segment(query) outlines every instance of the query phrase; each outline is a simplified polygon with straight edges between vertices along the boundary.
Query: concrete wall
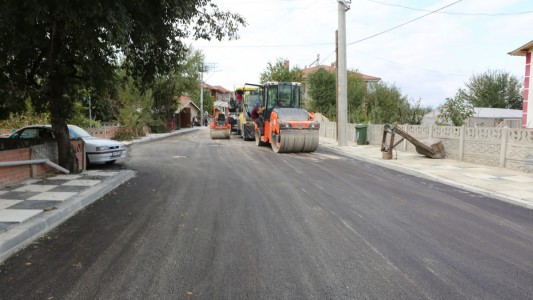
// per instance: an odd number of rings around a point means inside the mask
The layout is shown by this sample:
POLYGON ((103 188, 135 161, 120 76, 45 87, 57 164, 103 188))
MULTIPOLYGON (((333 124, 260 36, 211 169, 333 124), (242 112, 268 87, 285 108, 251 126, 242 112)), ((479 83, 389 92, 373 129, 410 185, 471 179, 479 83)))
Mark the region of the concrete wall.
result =
MULTIPOLYGON (((491 128, 481 127, 477 128, 465 127, 413 125, 403 125, 398 126, 418 140, 430 138, 440 139, 444 144, 447 158, 497 167, 507 168, 527 172, 533 172, 533 130, 520 128, 491 128)), ((384 125, 371 125, 367 128, 367 139, 371 145, 381 146, 384 125)), ((336 124, 332 122, 321 122, 320 135, 329 138, 336 138, 336 124)), ((403 151, 416 152, 415 147, 406 140, 396 147, 396 151, 403 151)), ((351 139, 355 141, 354 124, 347 124, 351 139)))

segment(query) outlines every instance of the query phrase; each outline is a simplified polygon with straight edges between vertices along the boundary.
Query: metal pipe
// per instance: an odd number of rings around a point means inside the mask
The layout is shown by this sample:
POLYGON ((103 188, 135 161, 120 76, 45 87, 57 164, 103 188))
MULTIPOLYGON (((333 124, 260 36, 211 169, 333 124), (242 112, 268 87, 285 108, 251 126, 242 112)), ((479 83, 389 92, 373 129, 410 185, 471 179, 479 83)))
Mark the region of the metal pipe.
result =
POLYGON ((48 159, 40 159, 36 160, 30 160, 18 161, 0 162, 0 167, 18 166, 21 165, 30 165, 41 164, 43 163, 66 174, 70 174, 69 170, 66 169, 52 162, 48 159))

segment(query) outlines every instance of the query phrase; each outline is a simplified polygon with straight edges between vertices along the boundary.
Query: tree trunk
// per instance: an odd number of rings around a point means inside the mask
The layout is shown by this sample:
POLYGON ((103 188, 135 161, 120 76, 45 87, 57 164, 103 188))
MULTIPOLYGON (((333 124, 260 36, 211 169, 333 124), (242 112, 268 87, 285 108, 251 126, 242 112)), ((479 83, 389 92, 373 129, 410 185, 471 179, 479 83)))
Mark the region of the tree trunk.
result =
POLYGON ((70 138, 66 121, 66 117, 69 114, 71 106, 70 99, 63 97, 65 81, 67 76, 63 70, 61 59, 61 54, 63 43, 64 22, 56 21, 53 28, 51 41, 50 54, 50 67, 48 87, 50 94, 50 106, 52 126, 56 139, 58 152, 58 164, 72 172, 77 172, 79 164, 73 148, 70 142, 70 138))

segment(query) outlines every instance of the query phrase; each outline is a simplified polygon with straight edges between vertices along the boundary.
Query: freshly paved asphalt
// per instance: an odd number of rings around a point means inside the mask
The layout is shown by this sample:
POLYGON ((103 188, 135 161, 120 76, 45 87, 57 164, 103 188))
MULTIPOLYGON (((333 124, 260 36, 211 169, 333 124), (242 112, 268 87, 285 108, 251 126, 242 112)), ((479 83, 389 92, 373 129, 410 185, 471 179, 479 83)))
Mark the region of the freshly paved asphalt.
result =
MULTIPOLYGON (((435 176, 435 165, 426 165, 419 157, 400 154, 395 161, 374 160, 372 148, 356 146, 339 147, 324 138, 317 153, 276 155, 268 147, 258 148, 233 136, 231 140, 210 141, 207 132, 203 129, 188 134, 136 146, 130 151, 131 157, 123 166, 136 170, 137 175, 67 221, 0 265, 0 298, 13 299, 44 298, 65 299, 176 299, 192 297, 202 299, 404 299, 425 298, 448 299, 480 298, 487 299, 525 299, 533 297, 533 252, 533 220, 527 197, 498 194, 498 199, 485 197, 494 193, 473 183, 450 182, 447 173, 462 167, 461 174, 482 174, 478 166, 468 166, 448 160, 430 161, 444 168, 435 176), (469 187, 479 194, 453 187, 469 187)), ((495 185, 497 181, 526 182, 530 175, 523 173, 504 173, 498 169, 484 178, 495 185)), ((101 184, 115 187, 119 184, 103 180, 101 184)), ((0 247, 4 241, 5 233, 0 233, 0 247)), ((42 213, 54 215, 59 209, 42 213)), ((20 225, 32 224, 33 218, 20 225)))

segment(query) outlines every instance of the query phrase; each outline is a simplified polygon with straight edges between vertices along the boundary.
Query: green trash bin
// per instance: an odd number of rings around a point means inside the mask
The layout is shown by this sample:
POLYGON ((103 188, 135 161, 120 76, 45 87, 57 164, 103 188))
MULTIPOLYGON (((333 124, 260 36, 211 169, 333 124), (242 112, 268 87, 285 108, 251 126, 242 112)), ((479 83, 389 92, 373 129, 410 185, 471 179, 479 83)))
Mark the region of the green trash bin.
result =
POLYGON ((356 135, 356 139, 357 145, 366 145, 367 143, 367 131, 368 125, 366 124, 357 124, 356 126, 355 124, 356 135))

